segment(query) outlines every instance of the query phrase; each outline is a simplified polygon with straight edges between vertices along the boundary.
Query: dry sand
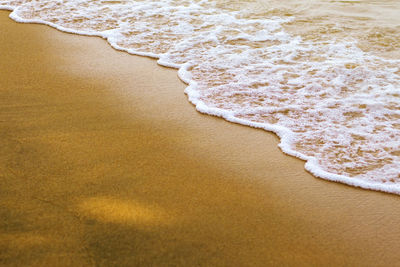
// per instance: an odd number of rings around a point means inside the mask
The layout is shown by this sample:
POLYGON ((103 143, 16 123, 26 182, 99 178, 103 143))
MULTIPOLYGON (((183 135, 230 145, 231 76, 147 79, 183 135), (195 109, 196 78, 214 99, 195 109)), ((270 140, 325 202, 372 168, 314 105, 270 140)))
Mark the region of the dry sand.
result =
POLYGON ((399 264, 400 260, 400 196, 363 190, 318 179, 304 171, 303 162, 283 154, 277 147, 278 140, 273 134, 226 122, 221 119, 199 114, 183 95, 185 85, 179 81, 174 70, 157 66, 155 60, 133 56, 113 50, 103 39, 62 33, 43 25, 18 24, 8 18, 8 12, 0 11, 0 265, 36 266, 113 266, 256 266, 279 265, 369 265, 399 264))

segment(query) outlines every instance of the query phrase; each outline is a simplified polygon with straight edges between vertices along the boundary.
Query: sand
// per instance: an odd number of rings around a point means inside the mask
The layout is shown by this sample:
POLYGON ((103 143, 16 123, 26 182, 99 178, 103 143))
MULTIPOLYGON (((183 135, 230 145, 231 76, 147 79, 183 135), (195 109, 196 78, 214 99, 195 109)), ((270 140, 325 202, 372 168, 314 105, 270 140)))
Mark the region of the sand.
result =
POLYGON ((285 155, 277 148, 278 138, 273 134, 228 122, 196 112, 183 93, 185 86, 177 77, 175 70, 157 66, 155 60, 130 55, 113 50, 103 39, 63 33, 43 25, 18 24, 8 18, 8 12, 0 11, 0 266, 234 266, 299 265, 385 265, 398 263, 400 259, 400 196, 359 189, 315 178, 304 170, 304 162, 285 155))

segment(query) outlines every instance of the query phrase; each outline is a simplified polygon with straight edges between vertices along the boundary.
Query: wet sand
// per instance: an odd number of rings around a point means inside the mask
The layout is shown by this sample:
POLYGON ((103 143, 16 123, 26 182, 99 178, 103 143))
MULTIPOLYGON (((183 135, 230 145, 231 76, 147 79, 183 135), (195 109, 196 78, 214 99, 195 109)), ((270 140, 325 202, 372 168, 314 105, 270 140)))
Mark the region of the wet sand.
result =
POLYGON ((250 266, 289 265, 394 265, 400 261, 400 196, 358 189, 318 179, 304 171, 303 162, 283 154, 277 147, 278 140, 274 134, 226 122, 221 119, 199 114, 183 95, 185 85, 179 81, 174 70, 157 66, 155 60, 133 56, 113 50, 103 39, 62 33, 43 25, 18 24, 8 18, 8 12, 0 11, 0 266, 250 266))

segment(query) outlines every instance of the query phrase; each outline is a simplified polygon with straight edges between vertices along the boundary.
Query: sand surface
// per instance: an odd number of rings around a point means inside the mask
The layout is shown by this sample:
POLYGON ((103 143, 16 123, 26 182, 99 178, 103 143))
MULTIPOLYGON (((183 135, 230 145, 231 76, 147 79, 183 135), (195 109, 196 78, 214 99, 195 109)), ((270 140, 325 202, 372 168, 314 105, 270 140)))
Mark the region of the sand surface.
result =
POLYGON ((400 262, 400 196, 358 189, 318 179, 304 171, 303 162, 283 154, 277 147, 278 140, 273 134, 234 124, 196 112, 183 93, 185 85, 179 81, 174 70, 157 66, 155 60, 133 56, 113 50, 103 39, 62 33, 43 25, 18 24, 8 18, 8 12, 0 11, 0 266, 257 266, 280 265, 392 265, 400 262))

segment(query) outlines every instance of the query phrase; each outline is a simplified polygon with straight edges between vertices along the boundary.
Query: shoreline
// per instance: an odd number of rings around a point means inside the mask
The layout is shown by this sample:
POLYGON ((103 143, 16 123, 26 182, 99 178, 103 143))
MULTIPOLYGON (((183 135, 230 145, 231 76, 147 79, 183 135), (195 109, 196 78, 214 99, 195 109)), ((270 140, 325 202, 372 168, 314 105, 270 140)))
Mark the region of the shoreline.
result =
POLYGON ((66 265, 146 265, 214 265, 261 266, 266 264, 293 265, 328 264, 339 265, 378 263, 387 265, 400 259, 397 255, 400 217, 397 196, 360 189, 315 178, 304 170, 304 162, 284 154, 277 148, 278 139, 274 134, 198 113, 183 93, 185 86, 176 76, 176 70, 161 67, 153 60, 115 51, 102 39, 62 33, 45 25, 18 24, 7 17, 9 12, 0 10, 0 45, 2 53, 1 94, 0 100, 1 116, 1 170, 0 199, 3 221, 0 231, 0 263, 7 265, 57 264, 66 265))
MULTIPOLYGON (((400 186, 394 184, 371 181, 345 175, 341 174, 332 173, 323 169, 319 163, 318 159, 312 156, 308 156, 292 148, 292 142, 293 132, 288 128, 278 125, 266 123, 262 123, 237 117, 227 110, 214 107, 209 107, 204 103, 202 99, 198 97, 199 92, 196 88, 196 82, 190 79, 191 74, 188 70, 186 64, 177 65, 171 62, 163 60, 162 55, 149 52, 140 52, 119 46, 116 42, 110 41, 110 36, 112 40, 112 35, 100 32, 88 32, 65 27, 46 21, 23 19, 11 11, 10 16, 16 22, 29 24, 30 23, 47 25, 62 32, 75 34, 85 36, 90 36, 99 37, 105 40, 110 46, 118 51, 125 52, 132 55, 138 56, 142 56, 157 60, 157 64, 161 66, 176 69, 180 80, 186 84, 185 92, 189 102, 193 104, 197 111, 204 114, 219 117, 229 122, 264 130, 275 134, 280 138, 279 147, 283 153, 302 160, 305 162, 304 167, 307 171, 316 177, 326 180, 340 183, 369 190, 380 191, 388 193, 400 195, 400 186)), ((4 9, 12 10, 12 7, 4 7, 4 9)))
POLYGON ((208 107, 198 96, 198 92, 196 89, 196 82, 190 79, 191 74, 187 69, 186 64, 177 65, 167 61, 162 60, 162 55, 151 53, 153 52, 140 52, 122 47, 115 43, 109 40, 110 36, 101 32, 92 33, 64 27, 51 22, 36 20, 24 19, 13 13, 13 8, 5 5, 3 9, 11 11, 10 18, 19 23, 30 24, 40 24, 49 26, 65 33, 102 38, 113 48, 118 51, 127 53, 136 56, 142 56, 157 60, 157 64, 163 67, 175 69, 179 78, 186 86, 184 91, 187 96, 189 102, 192 103, 197 111, 204 114, 221 118, 229 122, 264 130, 277 136, 280 140, 278 146, 282 152, 288 155, 304 161, 304 167, 309 173, 318 178, 364 189, 400 195, 400 186, 386 183, 370 181, 340 174, 332 173, 323 169, 323 167, 319 164, 318 159, 312 156, 307 156, 298 151, 293 149, 290 141, 293 135, 292 131, 288 128, 278 125, 266 123, 261 123, 236 117, 226 110, 213 107, 208 107))

